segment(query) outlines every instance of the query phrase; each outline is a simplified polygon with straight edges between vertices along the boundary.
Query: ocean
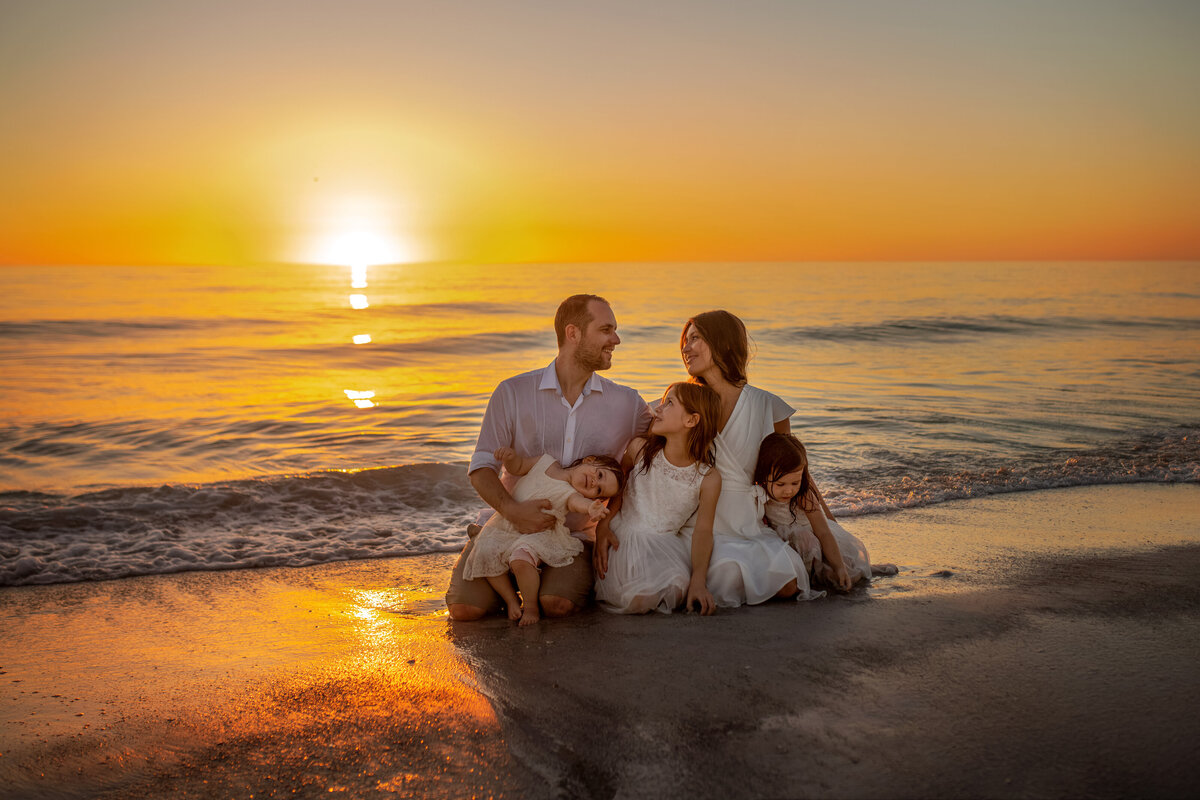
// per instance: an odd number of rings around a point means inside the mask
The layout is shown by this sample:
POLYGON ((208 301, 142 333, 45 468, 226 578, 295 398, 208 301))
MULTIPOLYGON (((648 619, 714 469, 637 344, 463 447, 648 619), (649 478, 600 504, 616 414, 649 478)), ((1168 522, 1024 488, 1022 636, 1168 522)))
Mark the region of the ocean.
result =
POLYGON ((669 382, 686 379, 677 348, 682 323, 697 312, 724 307, 744 319, 755 343, 749 378, 797 407, 792 428, 807 444, 815 475, 837 515, 852 517, 984 495, 1081 485, 1200 482, 1200 263, 936 263, 645 264, 305 266, 179 268, 3 267, 0 277, 0 586, 111 579, 144 574, 316 563, 458 550, 479 504, 464 471, 489 394, 499 379, 548 364, 556 352, 551 318, 560 299, 575 292, 595 292, 612 301, 622 338, 607 376, 655 399, 669 382))

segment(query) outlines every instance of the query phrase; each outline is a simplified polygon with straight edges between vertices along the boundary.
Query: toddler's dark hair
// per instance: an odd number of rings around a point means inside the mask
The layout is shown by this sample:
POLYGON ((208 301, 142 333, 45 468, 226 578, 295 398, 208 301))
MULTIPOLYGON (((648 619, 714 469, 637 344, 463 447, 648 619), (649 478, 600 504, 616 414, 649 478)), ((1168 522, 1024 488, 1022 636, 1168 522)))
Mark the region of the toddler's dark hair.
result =
POLYGON ((591 455, 579 458, 566 467, 569 469, 580 465, 586 462, 610 471, 614 473, 617 485, 617 491, 615 496, 622 493, 625 485, 626 479, 624 471, 620 462, 614 458, 606 455, 591 455))
POLYGON ((788 507, 795 519, 798 508, 809 512, 818 508, 812 479, 807 464, 808 460, 804 445, 792 434, 771 433, 762 440, 759 451, 753 478, 754 483, 766 489, 768 484, 803 467, 803 474, 799 491, 789 500, 788 507))

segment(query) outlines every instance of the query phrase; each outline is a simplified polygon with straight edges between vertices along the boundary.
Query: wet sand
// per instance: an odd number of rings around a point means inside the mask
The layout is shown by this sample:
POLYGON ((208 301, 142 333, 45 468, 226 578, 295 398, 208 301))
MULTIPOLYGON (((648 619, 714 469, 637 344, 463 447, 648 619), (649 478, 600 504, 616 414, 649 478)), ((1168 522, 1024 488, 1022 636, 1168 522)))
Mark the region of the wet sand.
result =
POLYGON ((440 596, 454 555, 0 590, 0 796, 7 797, 865 797, 1180 797, 1193 795, 1190 771, 1200 752, 1200 486, 1139 485, 1046 491, 978 499, 846 521, 877 559, 900 564, 901 573, 845 596, 732 610, 707 619, 691 615, 619 617, 596 611, 519 630, 503 619, 456 625, 445 620, 440 596))

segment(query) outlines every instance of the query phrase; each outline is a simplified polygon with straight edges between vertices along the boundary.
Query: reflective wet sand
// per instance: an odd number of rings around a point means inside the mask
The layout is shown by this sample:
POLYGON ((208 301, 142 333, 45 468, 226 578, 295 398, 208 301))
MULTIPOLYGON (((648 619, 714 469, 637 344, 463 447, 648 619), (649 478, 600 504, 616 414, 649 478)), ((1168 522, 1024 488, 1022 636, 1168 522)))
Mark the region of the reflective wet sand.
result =
POLYGON ((468 625, 447 622, 440 597, 454 556, 444 555, 281 569, 159 576, 88 584, 11 588, 0 593, 0 783, 12 797, 615 797, 850 796, 872 797, 1186 796, 1200 729, 1194 710, 1200 702, 1200 586, 1200 486, 1087 487, 989 498, 847 521, 880 561, 896 562, 902 572, 846 596, 726 611, 710 619, 684 615, 625 618, 594 611, 520 631, 502 618, 468 625))

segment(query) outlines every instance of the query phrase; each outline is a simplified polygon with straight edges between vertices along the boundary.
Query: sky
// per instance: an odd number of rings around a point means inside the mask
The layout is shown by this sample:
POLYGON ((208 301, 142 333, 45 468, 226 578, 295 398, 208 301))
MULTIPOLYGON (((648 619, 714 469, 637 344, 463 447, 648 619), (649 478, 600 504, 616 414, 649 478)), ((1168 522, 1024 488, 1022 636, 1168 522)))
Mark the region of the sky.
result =
POLYGON ((0 263, 132 265, 315 263, 812 260, 1196 259, 1200 254, 1200 7, 1194 0, 930 0, 554 1, 252 0, 165 3, 160 0, 0 0, 0 263))

